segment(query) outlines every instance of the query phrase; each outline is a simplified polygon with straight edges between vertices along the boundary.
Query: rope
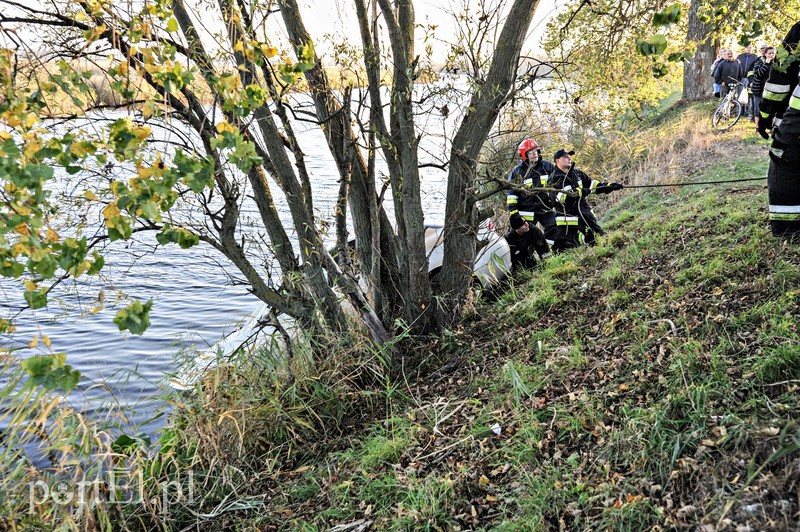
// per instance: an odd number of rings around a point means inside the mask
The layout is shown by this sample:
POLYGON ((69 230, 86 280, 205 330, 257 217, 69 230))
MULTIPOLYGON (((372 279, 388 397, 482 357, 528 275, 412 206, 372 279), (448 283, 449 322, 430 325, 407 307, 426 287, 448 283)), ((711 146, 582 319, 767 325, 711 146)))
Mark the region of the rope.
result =
POLYGON ((767 175, 762 177, 727 180, 697 182, 681 183, 659 184, 635 185, 624 185, 624 189, 635 188, 644 188, 667 187, 674 187, 696 185, 703 185, 727 183, 757 181, 767 179, 767 175))

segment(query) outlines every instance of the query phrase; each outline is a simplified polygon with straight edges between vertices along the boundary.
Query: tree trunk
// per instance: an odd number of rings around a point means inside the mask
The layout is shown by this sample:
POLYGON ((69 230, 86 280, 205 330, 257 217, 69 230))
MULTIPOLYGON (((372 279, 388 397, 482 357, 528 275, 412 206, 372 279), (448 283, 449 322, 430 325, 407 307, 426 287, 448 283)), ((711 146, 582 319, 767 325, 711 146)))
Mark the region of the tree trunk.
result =
MULTIPOLYGON (((332 155, 342 176, 350 173, 350 208, 357 245, 359 261, 363 268, 379 263, 372 258, 375 250, 372 245, 374 232, 379 232, 380 259, 381 273, 375 276, 381 280, 382 299, 387 306, 376 308, 383 323, 387 325, 392 324, 401 307, 404 290, 400 282, 401 274, 399 266, 397 242, 387 214, 375 199, 374 183, 367 183, 371 176, 360 150, 351 148, 358 144, 350 122, 351 117, 341 112, 342 108, 335 96, 321 63, 317 61, 313 68, 305 72, 311 95, 314 100, 317 117, 324 125, 323 129, 332 155), (347 161, 347 151, 351 151, 351 159, 347 161), (376 220, 380 222, 377 228, 373 228, 376 220)), ((281 0, 281 14, 290 39, 296 47, 311 42, 310 37, 300 16, 296 0, 281 0)))
POLYGON ((690 7, 687 34, 687 45, 696 44, 697 48, 694 57, 685 63, 683 82, 683 99, 687 101, 694 101, 708 98, 712 93, 711 67, 716 56, 717 48, 712 42, 709 26, 701 22, 698 17, 698 12, 703 0, 692 0, 690 7))
POLYGON ((465 116, 453 141, 449 165, 444 234, 444 255, 441 277, 443 296, 437 311, 437 320, 441 326, 447 326, 459 317, 466 292, 470 284, 475 256, 476 239, 475 190, 477 179, 477 160, 487 136, 508 96, 516 76, 521 48, 539 0, 515 0, 502 30, 485 83, 475 91, 469 105, 470 110, 465 116))

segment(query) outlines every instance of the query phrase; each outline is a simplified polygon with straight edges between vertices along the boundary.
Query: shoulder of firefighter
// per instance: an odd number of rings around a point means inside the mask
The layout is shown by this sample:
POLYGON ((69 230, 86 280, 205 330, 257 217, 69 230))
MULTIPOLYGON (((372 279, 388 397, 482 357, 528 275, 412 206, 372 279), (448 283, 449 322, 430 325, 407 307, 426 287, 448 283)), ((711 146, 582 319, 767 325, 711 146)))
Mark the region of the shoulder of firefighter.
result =
MULTIPOLYGON (((798 76, 800 72, 800 60, 796 59, 784 69, 780 69, 775 66, 771 69, 763 87, 762 101, 760 105, 760 113, 758 131, 763 138, 769 138, 768 131, 779 125, 787 109, 800 109, 800 88, 798 88, 798 76)), ((783 42, 784 49, 796 50, 800 39, 800 21, 790 29, 783 42)))

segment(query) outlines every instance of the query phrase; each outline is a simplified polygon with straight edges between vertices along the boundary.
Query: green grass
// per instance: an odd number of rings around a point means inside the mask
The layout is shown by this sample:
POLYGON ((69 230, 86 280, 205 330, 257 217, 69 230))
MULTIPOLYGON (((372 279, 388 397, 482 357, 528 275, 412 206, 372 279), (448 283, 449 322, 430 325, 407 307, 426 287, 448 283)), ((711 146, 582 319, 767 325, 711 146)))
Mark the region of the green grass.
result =
MULTIPOLYGON (((202 481, 201 498, 161 519, 152 507, 114 519, 118 529, 156 523, 167 529, 197 526, 222 529, 324 530, 362 520, 381 530, 522 530, 775 529, 800 528, 796 475, 800 412, 800 250, 770 236, 766 222, 763 182, 626 191, 597 210, 607 231, 596 247, 573 250, 550 258, 542 268, 520 277, 492 304, 479 304, 464 323, 440 336, 397 344, 403 361, 421 361, 406 372, 389 372, 367 345, 350 345, 315 359, 308 354, 294 366, 295 384, 260 369, 266 355, 252 354, 210 376, 191 397, 174 397, 178 416, 172 428, 177 444, 164 451, 173 473, 191 468, 202 481), (759 503, 759 513, 745 510, 759 503)), ((765 172, 764 145, 732 134, 710 144, 694 124, 665 122, 662 131, 643 133, 643 138, 662 142, 676 131, 706 149, 693 148, 674 173, 684 180, 704 181, 765 172)), ((306 346, 310 353, 334 345, 319 341, 306 346)), ((659 165, 651 179, 676 169, 659 165)), ((648 158, 658 155, 659 144, 647 148, 648 158)))

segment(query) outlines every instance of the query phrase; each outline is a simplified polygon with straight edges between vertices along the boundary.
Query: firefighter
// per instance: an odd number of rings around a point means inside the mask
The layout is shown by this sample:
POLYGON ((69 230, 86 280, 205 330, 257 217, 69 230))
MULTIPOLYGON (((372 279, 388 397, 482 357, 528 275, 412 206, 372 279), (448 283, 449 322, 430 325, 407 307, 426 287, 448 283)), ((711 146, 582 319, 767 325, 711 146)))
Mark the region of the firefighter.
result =
MULTIPOLYGON (((546 239, 552 244, 556 234, 555 214, 552 210, 549 195, 545 192, 533 192, 529 193, 507 190, 506 206, 510 214, 518 213, 528 221, 533 223, 537 222, 542 225, 546 239)), ((541 158, 541 149, 535 140, 529 138, 522 141, 518 147, 520 162, 512 171, 508 180, 520 187, 527 188, 545 187, 549 176, 554 168, 553 164, 541 158)))
POLYGON ((505 238, 509 245, 511 252, 512 273, 522 268, 532 268, 536 266, 537 260, 534 251, 541 261, 550 255, 549 246, 542 231, 537 226, 527 220, 518 213, 514 213, 509 217, 510 229, 505 238))
MULTIPOLYGON (((800 61, 796 59, 782 68, 773 67, 765 84, 758 127, 758 131, 764 138, 768 138, 767 131, 771 129, 773 138, 769 153, 771 159, 768 174, 769 219, 771 230, 774 236, 791 238, 793 240, 800 240, 800 85, 797 80, 800 73, 800 61)), ((782 43, 784 48, 792 54, 797 53, 800 36, 800 22, 796 22, 792 27, 782 43)))
POLYGON ((596 235, 605 233, 593 213, 591 204, 586 198, 589 194, 608 193, 623 189, 623 184, 602 182, 590 178, 582 171, 574 168, 571 157, 576 152, 562 148, 555 152, 554 157, 555 168, 548 181, 548 188, 559 189, 559 192, 550 192, 552 204, 556 213, 556 224, 558 229, 553 247, 554 251, 577 247, 584 243, 594 244, 596 235))

